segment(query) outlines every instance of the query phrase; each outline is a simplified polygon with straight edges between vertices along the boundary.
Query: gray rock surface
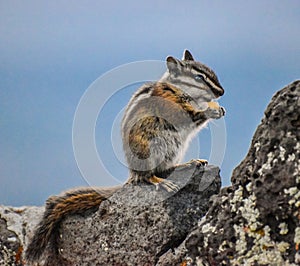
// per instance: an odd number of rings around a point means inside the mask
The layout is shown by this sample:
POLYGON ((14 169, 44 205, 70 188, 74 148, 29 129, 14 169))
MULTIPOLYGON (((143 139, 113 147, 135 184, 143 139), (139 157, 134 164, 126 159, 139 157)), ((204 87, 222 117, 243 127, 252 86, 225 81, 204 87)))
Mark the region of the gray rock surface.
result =
POLYGON ((265 112, 265 116, 255 132, 250 149, 246 157, 234 171, 232 177, 232 186, 221 190, 220 194, 212 198, 212 204, 207 214, 200 222, 196 229, 192 231, 181 245, 173 252, 168 252, 161 257, 158 265, 197 265, 300 265, 300 259, 300 134, 300 81, 296 81, 275 94, 265 112))
POLYGON ((23 256, 23 252, 24 248, 27 244, 30 237, 32 237, 33 232, 38 222, 41 218, 45 207, 14 207, 0 206, 0 265, 3 266, 14 265, 18 266, 20 265, 24 265, 23 256))
POLYGON ((219 192, 221 184, 219 174, 219 168, 211 166, 205 167, 196 167, 195 162, 185 167, 177 168, 171 179, 182 186, 181 190, 173 195, 161 190, 157 191, 153 186, 146 185, 136 186, 127 185, 101 204, 98 212, 88 217, 82 217, 78 216, 70 217, 64 221, 61 228, 60 251, 61 256, 72 265, 155 265, 160 256, 168 250, 176 247, 181 243, 198 220, 206 213, 210 196, 219 192))

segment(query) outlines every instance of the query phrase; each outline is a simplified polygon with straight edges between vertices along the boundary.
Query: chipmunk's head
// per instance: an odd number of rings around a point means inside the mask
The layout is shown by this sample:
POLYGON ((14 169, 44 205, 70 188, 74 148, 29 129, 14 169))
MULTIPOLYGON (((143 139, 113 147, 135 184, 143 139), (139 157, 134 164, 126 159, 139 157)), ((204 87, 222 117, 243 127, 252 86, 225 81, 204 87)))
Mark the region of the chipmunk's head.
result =
POLYGON ((169 82, 174 85, 188 93, 191 97, 197 101, 201 100, 208 102, 221 96, 224 94, 224 90, 221 85, 216 75, 210 68, 203 64, 199 62, 195 61, 191 53, 187 50, 184 50, 182 61, 171 56, 168 56, 166 60, 168 70, 163 79, 167 82, 169 82))

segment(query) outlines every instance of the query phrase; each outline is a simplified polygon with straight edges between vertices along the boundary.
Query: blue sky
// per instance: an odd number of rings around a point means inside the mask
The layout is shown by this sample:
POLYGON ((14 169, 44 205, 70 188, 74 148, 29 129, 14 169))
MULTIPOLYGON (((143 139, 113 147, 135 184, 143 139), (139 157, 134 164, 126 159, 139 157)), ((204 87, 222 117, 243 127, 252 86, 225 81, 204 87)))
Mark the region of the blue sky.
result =
MULTIPOLYGON (((265 109, 273 94, 279 89, 300 77, 300 1, 153 1, 146 3, 139 1, 109 1, 1 1, 0 3, 0 187, 0 204, 13 205, 41 205, 49 195, 56 194, 68 188, 88 185, 78 169, 74 156, 72 144, 72 125, 77 105, 90 84, 103 74, 121 65, 141 60, 164 60, 169 54, 180 58, 183 50, 187 48, 191 50, 195 58, 205 63, 215 70, 225 90, 225 94, 220 100, 220 104, 227 109, 225 120, 227 135, 225 158, 221 166, 222 185, 229 185, 232 170, 244 157, 248 149, 253 134, 262 117, 265 109)), ((127 102, 135 88, 134 86, 121 91, 106 104, 103 112, 97 121, 96 134, 96 143, 99 153, 110 172, 120 180, 126 180, 127 172, 116 159, 111 151, 110 139, 112 122, 127 102)), ((201 158, 209 156, 210 132, 209 128, 200 133, 201 158)), ((107 173, 102 172, 99 176, 106 177, 107 173)))

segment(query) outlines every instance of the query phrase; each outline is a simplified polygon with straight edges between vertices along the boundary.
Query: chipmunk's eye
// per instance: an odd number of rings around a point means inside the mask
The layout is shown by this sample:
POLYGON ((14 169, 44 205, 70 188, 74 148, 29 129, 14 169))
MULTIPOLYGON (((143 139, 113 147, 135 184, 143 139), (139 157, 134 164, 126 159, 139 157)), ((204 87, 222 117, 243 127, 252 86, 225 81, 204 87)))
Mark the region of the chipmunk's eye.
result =
POLYGON ((204 76, 199 74, 197 75, 195 75, 194 79, 195 77, 195 80, 199 81, 204 80, 204 76))

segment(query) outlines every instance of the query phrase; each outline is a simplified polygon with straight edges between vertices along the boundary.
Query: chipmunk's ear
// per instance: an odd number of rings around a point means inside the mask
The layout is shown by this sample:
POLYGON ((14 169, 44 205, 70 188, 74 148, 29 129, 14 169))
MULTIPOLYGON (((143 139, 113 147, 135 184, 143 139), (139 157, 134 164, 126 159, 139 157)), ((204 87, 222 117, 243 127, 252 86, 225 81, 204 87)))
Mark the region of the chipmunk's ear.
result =
POLYGON ((194 59, 191 53, 189 52, 191 51, 185 50, 184 51, 182 60, 187 61, 194 61, 194 59))
POLYGON ((171 56, 168 56, 166 59, 166 61, 167 67, 170 73, 175 73, 175 74, 179 72, 180 72, 180 71, 183 66, 183 65, 180 60, 177 59, 171 56))

